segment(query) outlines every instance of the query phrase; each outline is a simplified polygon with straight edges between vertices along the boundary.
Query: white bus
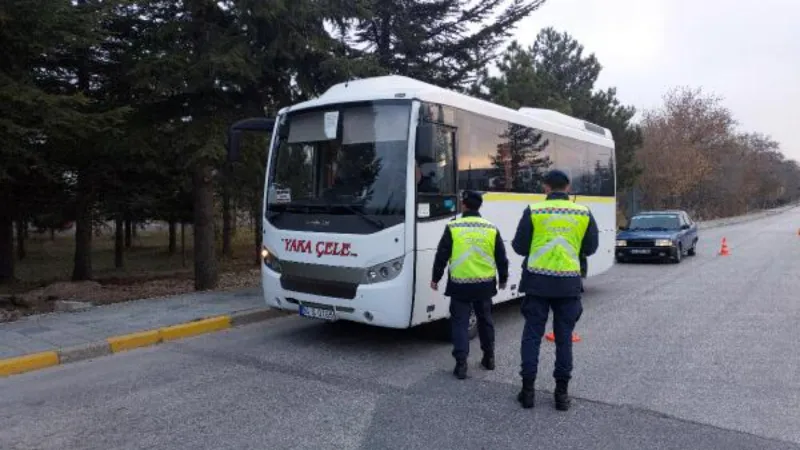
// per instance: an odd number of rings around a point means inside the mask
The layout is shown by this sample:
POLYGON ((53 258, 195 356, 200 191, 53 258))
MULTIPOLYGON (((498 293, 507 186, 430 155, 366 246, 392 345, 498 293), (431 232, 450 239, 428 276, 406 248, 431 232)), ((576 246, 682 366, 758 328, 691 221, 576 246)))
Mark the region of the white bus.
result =
POLYGON ((240 131, 272 128, 264 197, 262 265, 263 293, 267 306, 296 312, 303 316, 328 320, 345 320, 392 328, 408 328, 449 317, 449 298, 429 287, 436 247, 447 223, 460 213, 459 194, 464 188, 483 192, 482 216, 496 224, 507 246, 510 264, 509 286, 494 298, 495 304, 518 298, 522 259, 513 252, 510 244, 525 206, 543 199, 541 177, 550 168, 559 168, 571 176, 574 200, 591 208, 600 228, 600 244, 597 253, 588 259, 588 277, 607 271, 613 264, 616 223, 616 191, 614 142, 608 129, 552 111, 529 108, 514 110, 405 77, 383 76, 334 85, 319 98, 282 109, 274 119, 247 119, 231 127, 228 146, 229 157, 236 158, 240 131))

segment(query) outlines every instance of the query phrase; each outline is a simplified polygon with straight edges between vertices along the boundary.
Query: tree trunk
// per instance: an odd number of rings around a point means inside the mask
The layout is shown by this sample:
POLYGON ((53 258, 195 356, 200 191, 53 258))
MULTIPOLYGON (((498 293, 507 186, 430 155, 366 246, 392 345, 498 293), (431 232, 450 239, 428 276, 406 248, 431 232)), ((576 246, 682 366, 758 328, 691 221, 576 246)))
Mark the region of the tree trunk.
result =
MULTIPOLYGON (((87 167, 78 168, 77 175, 76 214, 75 227, 75 247, 72 281, 81 281, 92 280, 92 268, 91 251, 93 224, 92 210, 93 204, 93 189, 91 176, 87 167)), ((79 64, 76 78, 78 90, 85 95, 90 96, 90 76, 88 68, 89 54, 89 48, 85 47, 78 50, 79 64)), ((86 4, 86 0, 77 0, 78 5, 83 8, 86 4)), ((89 145, 88 141, 83 143, 89 145)))
POLYGON ((175 255, 177 248, 177 236, 176 230, 177 224, 174 219, 169 221, 169 255, 175 255))
POLYGON ((230 210, 231 208, 231 236, 236 238, 238 226, 238 211, 236 202, 232 198, 230 210))
POLYGON ((194 233, 194 261, 195 289, 199 291, 217 288, 218 280, 218 267, 215 254, 213 183, 212 166, 200 163, 194 170, 193 179, 194 233))
POLYGON ((182 267, 186 267, 187 263, 186 252, 186 241, 185 230, 186 226, 184 222, 181 222, 180 229, 181 227, 181 247, 182 263, 182 267))
POLYGON ((125 247, 129 249, 132 247, 132 241, 133 237, 132 230, 132 222, 130 219, 126 219, 124 224, 125 240, 125 247))
POLYGON ((10 282, 14 280, 14 227, 13 219, 2 208, 0 211, 0 284, 10 282))
POLYGON ((53 241, 55 240, 55 228, 50 228, 50 240, 53 241))
POLYGON ((138 229, 139 225, 138 222, 134 221, 132 221, 131 226, 131 233, 133 238, 136 239, 138 236, 138 229))
POLYGON ((26 222, 23 220, 17 220, 17 257, 21 262, 26 256, 25 240, 26 238, 26 222))
POLYGON ((226 174, 223 181, 224 185, 223 190, 223 224, 222 247, 222 253, 223 257, 228 258, 233 254, 231 250, 232 230, 231 201, 230 184, 230 170, 226 170, 226 174))
POLYGON ((74 265, 72 277, 72 281, 84 281, 92 279, 92 266, 91 251, 93 219, 92 214, 92 196, 91 181, 85 170, 81 170, 78 174, 78 183, 76 220, 74 265))
POLYGON ((122 216, 118 215, 115 219, 115 268, 120 269, 124 267, 124 247, 125 243, 124 238, 124 221, 122 216))

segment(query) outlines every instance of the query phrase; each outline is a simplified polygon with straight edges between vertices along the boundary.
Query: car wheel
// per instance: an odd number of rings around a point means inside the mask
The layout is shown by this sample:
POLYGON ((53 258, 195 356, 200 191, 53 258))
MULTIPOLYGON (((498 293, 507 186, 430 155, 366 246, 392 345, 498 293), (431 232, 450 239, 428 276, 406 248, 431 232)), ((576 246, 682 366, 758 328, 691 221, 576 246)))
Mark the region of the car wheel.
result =
POLYGON ((679 244, 675 257, 672 258, 673 263, 678 264, 682 261, 683 253, 683 249, 681 244, 679 244))
POLYGON ((620 257, 616 257, 616 262, 622 264, 626 263, 627 261, 627 259, 620 257))
POLYGON ((690 248, 688 252, 688 256, 696 256, 696 249, 697 241, 694 241, 691 248, 690 248))

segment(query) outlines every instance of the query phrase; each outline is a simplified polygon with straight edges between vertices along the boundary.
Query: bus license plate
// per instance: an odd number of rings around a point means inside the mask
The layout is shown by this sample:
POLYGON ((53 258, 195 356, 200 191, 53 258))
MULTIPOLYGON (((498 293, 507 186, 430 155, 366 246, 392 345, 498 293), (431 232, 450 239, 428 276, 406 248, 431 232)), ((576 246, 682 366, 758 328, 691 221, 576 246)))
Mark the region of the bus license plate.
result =
POLYGON ((635 249, 630 251, 633 254, 649 254, 651 250, 647 249, 635 249))
POLYGON ((332 321, 336 320, 335 312, 332 310, 304 306, 300 306, 299 311, 300 315, 306 317, 323 320, 332 321))

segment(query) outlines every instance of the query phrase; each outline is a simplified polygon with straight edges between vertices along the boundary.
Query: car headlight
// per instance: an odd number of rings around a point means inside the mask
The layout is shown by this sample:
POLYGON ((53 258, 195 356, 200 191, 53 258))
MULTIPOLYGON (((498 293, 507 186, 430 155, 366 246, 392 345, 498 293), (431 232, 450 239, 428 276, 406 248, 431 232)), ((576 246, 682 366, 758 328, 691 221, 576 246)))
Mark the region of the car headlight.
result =
POLYGON ((619 247, 626 247, 627 245, 627 241, 625 240, 617 240, 616 242, 616 246, 619 247))
POLYGON ((673 244, 672 240, 668 239, 659 239, 655 241, 655 246, 660 247, 668 247, 673 245, 673 244))
POLYGON ((365 270, 363 284, 369 284, 376 283, 390 280, 396 278, 402 270, 405 257, 401 257, 371 267, 365 270))
POLYGON ((280 273, 281 269, 279 260, 278 259, 273 252, 269 250, 266 246, 262 246, 260 255, 264 265, 268 268, 276 272, 280 273))

